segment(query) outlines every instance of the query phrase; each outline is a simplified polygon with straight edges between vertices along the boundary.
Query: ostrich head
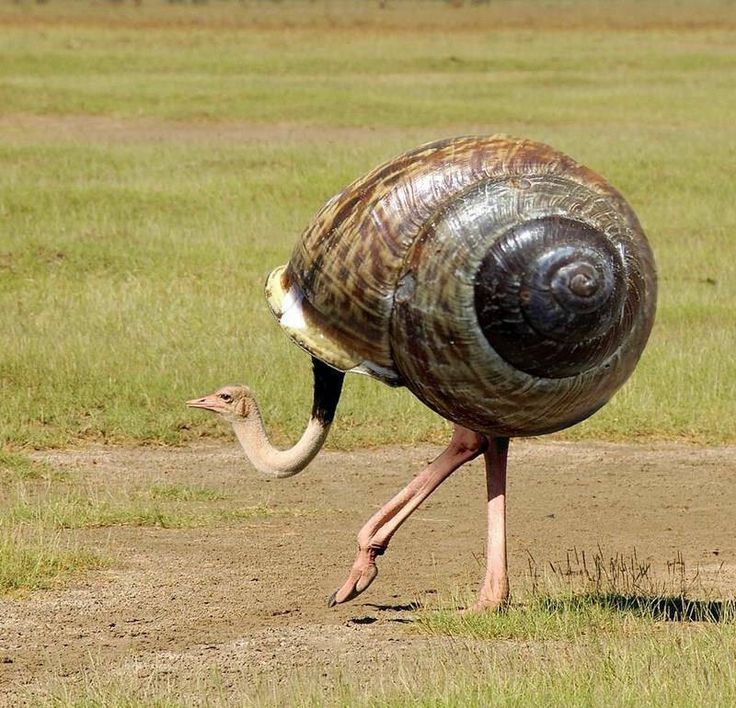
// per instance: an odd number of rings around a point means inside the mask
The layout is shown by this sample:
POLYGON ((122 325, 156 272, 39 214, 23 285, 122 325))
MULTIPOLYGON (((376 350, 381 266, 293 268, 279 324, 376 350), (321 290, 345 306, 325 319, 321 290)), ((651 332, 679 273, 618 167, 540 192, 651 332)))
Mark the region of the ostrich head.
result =
POLYGON ((328 386, 320 378, 320 383, 315 385, 315 402, 312 415, 299 441, 288 449, 279 449, 272 445, 265 430, 259 409, 252 392, 248 387, 240 385, 225 386, 206 396, 188 401, 189 407, 212 411, 231 424, 246 455, 255 468, 269 477, 280 478, 292 476, 305 468, 320 450, 327 436, 339 395, 343 373, 339 373, 339 386, 328 378, 333 387, 320 398, 320 392, 328 386))
POLYGON ((234 423, 246 420, 255 410, 255 404, 252 392, 248 387, 241 385, 230 385, 218 389, 214 392, 204 397, 188 401, 186 406, 209 410, 221 416, 229 422, 234 423))

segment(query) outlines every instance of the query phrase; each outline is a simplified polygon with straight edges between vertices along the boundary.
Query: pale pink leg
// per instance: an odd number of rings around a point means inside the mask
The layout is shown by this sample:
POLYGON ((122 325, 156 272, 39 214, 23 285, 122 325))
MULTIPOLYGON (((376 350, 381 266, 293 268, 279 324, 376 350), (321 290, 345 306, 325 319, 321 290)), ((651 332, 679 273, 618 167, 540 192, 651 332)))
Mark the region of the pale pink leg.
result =
POLYGON ((488 447, 484 454, 486 465, 488 530, 487 531, 487 563, 486 574, 480 592, 479 599, 472 609, 476 610, 497 609, 506 605, 509 598, 509 586, 507 569, 506 544, 506 473, 509 438, 490 438, 488 447))
POLYGON ((370 519, 361 530, 358 537, 359 550, 354 564, 346 581, 330 598, 329 607, 352 599, 365 590, 375 578, 378 573, 374 558, 383 553, 393 535, 401 525, 438 486, 451 474, 461 466, 479 455, 484 449, 487 443, 486 438, 474 432, 456 425, 452 439, 448 447, 404 488, 376 513, 370 519))

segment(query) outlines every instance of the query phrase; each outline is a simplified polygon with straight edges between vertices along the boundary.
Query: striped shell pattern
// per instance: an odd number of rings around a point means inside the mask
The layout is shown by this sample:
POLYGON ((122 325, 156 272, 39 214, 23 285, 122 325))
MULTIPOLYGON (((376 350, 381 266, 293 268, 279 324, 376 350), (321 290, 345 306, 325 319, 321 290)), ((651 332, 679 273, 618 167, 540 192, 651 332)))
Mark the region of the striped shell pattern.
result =
POLYGON ((272 272, 266 287, 269 305, 290 338, 313 355, 340 370, 366 373, 389 384, 407 386, 420 400, 446 418, 476 431, 509 436, 535 435, 562 429, 582 420, 604 405, 634 370, 654 322, 656 279, 652 254, 638 220, 621 195, 600 176, 545 144, 501 136, 456 138, 428 144, 385 163, 347 187, 324 206, 299 240, 288 264, 272 272))

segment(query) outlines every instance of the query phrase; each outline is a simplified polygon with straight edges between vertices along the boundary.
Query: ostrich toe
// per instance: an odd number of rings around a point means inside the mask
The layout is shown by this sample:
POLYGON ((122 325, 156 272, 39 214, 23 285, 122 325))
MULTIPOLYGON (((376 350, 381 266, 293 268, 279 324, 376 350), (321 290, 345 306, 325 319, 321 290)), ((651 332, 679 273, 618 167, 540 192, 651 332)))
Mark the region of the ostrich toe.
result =
POLYGON ((378 574, 378 569, 375 562, 376 557, 382 554, 385 549, 373 547, 359 549, 356 559, 346 580, 340 588, 332 594, 328 601, 328 608, 352 600, 368 588, 378 574))

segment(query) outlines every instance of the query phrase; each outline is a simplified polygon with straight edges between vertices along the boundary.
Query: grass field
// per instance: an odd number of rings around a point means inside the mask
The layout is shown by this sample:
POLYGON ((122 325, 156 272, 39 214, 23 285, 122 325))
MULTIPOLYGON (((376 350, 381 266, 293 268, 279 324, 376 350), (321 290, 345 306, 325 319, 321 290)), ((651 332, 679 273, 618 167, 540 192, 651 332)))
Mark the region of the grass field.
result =
MULTIPOLYGON (((290 344, 267 312, 262 286, 270 269, 286 261, 299 234, 327 198, 372 166, 422 142, 457 134, 505 132, 549 142, 603 174, 624 193, 638 214, 655 250, 661 283, 658 316, 651 342, 632 380, 600 413, 560 438, 673 440, 705 444, 736 443, 736 85, 736 3, 721 0, 668 3, 565 0, 495 0, 490 3, 390 0, 386 3, 291 0, 181 4, 56 0, 0 4, 0 588, 12 596, 58 585, 68 574, 117 562, 81 542, 85 530, 116 527, 211 528, 272 519, 269 503, 248 506, 208 483, 123 482, 114 488, 28 457, 30 450, 94 443, 175 444, 216 437, 231 440, 231 431, 213 419, 184 408, 184 401, 230 381, 252 384, 277 443, 297 436, 310 407, 309 357, 290 344)), ((371 686, 350 677, 299 675, 286 685, 230 685, 204 671, 192 674, 191 685, 144 682, 92 666, 80 684, 45 687, 49 705, 178 705, 207 692, 213 704, 347 705, 420 705, 728 705, 736 702, 736 645, 732 602, 716 614, 669 618, 655 612, 670 590, 634 591, 643 603, 611 604, 621 587, 542 592, 513 606, 509 613, 474 621, 440 609, 422 608, 414 629, 428 637, 454 637, 467 660, 458 668, 453 645, 421 666, 408 663, 371 686)), ((329 445, 339 448, 444 440, 448 426, 405 392, 349 376, 329 445)))
MULTIPOLYGON (((609 407, 566 436, 606 438, 658 436, 708 442, 736 440, 736 277, 736 207, 731 194, 736 171, 734 8, 730 3, 684 3, 666 17, 650 2, 607 10, 605 4, 551 2, 538 14, 533 3, 504 2, 454 9, 443 3, 394 3, 387 9, 312 3, 115 6, 70 2, 1 7, 0 84, 0 306, 5 341, 0 352, 0 444, 10 448, 58 446, 89 440, 179 443, 197 437, 231 433, 203 415, 186 410, 181 402, 224 382, 246 381, 256 389, 277 436, 295 435, 309 407, 309 360, 286 340, 267 312, 261 289, 269 269, 287 260, 298 234, 327 197, 378 162, 425 140, 454 134, 505 132, 546 140, 600 171, 624 192, 641 217, 657 255, 661 285, 658 320, 650 346, 633 380, 609 407)), ((406 393, 351 377, 331 444, 345 446, 442 439, 446 427, 406 393)))

